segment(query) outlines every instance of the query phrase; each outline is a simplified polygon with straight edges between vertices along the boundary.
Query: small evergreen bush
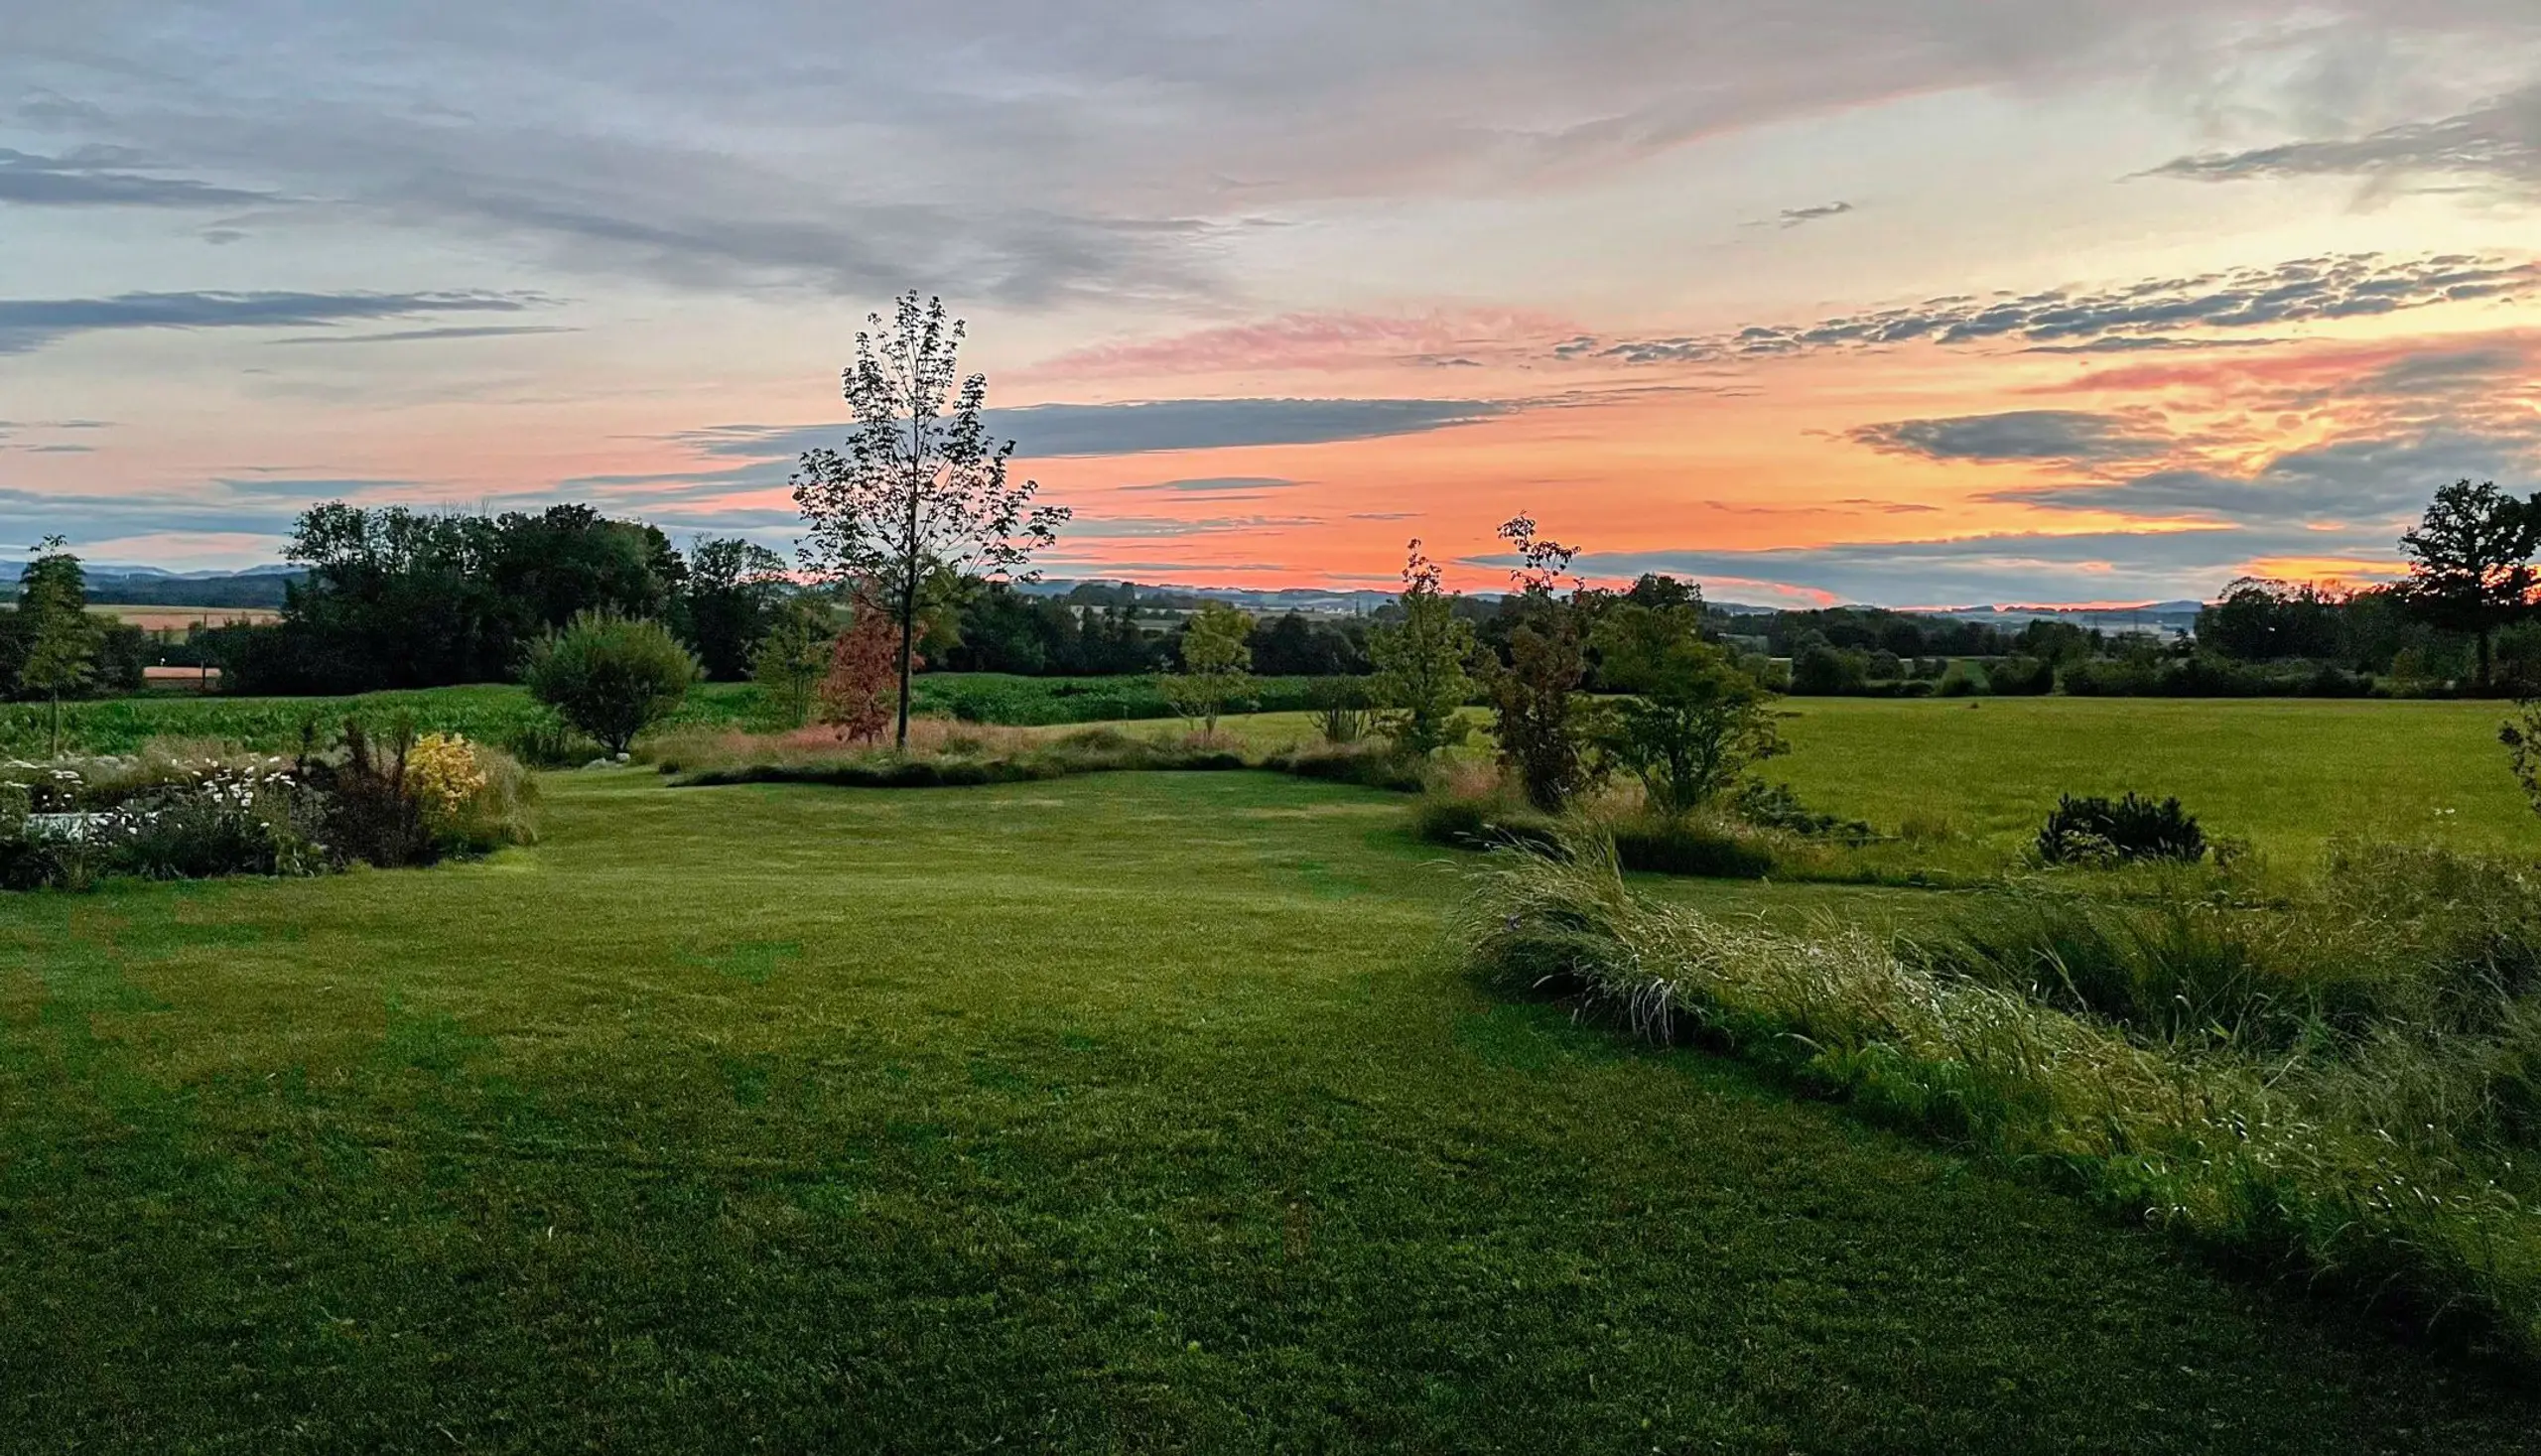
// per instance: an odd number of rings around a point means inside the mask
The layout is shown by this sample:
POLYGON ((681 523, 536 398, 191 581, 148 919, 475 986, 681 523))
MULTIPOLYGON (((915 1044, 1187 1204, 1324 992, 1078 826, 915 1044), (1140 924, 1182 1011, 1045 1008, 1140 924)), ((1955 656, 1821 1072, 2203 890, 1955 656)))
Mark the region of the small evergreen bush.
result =
POLYGON ((2161 860, 2193 862, 2206 857, 2208 845, 2197 819, 2186 813, 2176 797, 2157 802, 2129 792, 2115 802, 2103 797, 2063 795, 2034 843, 2039 860, 2050 864, 2080 864, 2161 860))

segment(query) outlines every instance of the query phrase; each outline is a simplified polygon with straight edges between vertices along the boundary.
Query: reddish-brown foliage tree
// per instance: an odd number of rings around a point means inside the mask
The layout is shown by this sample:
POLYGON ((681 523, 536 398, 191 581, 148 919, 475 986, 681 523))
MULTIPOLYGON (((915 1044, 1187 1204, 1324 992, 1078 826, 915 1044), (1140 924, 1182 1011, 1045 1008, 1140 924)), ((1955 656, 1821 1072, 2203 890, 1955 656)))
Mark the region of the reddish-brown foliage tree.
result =
MULTIPOLYGON (((900 633, 889 612, 860 594, 849 629, 835 640, 830 667, 820 692, 822 722, 835 726, 846 741, 878 741, 884 729, 891 726, 897 701, 900 633)), ((923 667, 923 658, 912 658, 912 671, 923 667)))

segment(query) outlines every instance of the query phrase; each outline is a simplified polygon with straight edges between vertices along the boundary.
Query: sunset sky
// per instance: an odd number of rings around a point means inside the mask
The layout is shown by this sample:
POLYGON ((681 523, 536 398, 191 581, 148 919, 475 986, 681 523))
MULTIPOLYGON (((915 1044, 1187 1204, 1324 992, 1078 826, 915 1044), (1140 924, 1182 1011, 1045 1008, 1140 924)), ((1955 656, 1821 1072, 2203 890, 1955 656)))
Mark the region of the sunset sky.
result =
POLYGON ((2465 476, 2541 488, 2541 4, 2531 0, 1367 0, 722 4, 25 0, 0 8, 0 546, 63 532, 92 561, 197 569, 274 562, 296 511, 323 498, 500 510, 587 499, 665 528, 791 543, 791 458, 838 437, 837 375, 862 317, 907 286, 945 295, 1030 475, 1078 518, 1042 565, 1052 575, 1233 585, 1390 585, 1414 535, 1467 587, 1497 586, 1492 525, 1527 508, 1598 578, 1672 570, 1727 600, 1936 603, 2127 601, 2207 596, 2244 572, 2372 579, 2435 486, 2465 476))

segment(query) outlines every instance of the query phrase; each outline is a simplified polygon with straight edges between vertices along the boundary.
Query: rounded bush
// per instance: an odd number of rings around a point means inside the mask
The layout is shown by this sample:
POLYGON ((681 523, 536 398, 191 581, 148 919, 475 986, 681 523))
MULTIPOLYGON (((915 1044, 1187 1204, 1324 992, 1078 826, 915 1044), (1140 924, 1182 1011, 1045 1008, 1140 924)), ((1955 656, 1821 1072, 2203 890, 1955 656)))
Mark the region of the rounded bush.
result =
POLYGON ((550 632, 532 645, 522 674, 533 696, 554 709, 568 724, 600 741, 611 753, 626 753, 637 734, 675 710, 702 675, 700 661, 658 621, 584 612, 562 630, 550 632))

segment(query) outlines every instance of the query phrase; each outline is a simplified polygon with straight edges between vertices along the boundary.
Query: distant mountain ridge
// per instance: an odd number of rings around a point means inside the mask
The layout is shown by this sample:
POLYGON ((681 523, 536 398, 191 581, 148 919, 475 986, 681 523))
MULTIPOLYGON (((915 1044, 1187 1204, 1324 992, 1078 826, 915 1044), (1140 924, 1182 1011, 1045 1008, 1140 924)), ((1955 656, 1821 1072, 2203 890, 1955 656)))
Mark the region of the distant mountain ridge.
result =
MULTIPOLYGON (((137 605, 281 607, 287 585, 306 576, 305 569, 276 562, 236 571, 174 571, 145 565, 103 563, 86 565, 89 597, 93 601, 137 605)), ((1259 612, 1296 611, 1324 615, 1366 615, 1396 599, 1397 593, 1372 589, 1310 588, 1256 589, 1087 578, 1057 578, 1021 585, 1017 590, 1036 596, 1065 596, 1081 588, 1134 588, 1138 594, 1223 601, 1259 612)), ((2017 627, 2033 620, 2058 620, 2108 631, 2142 630, 2170 633, 2191 631, 2205 603, 2186 598, 2123 606, 2076 606, 2002 604, 1926 608, 1889 608, 1910 613, 2017 627)), ((1712 600, 1713 609, 1733 615, 1764 615, 1797 608, 1712 600)), ((25 570, 23 562, 0 561, 0 584, 16 583, 25 570)))
MULTIPOLYGON (((304 569, 276 563, 234 572, 212 571, 174 572, 149 566, 83 563, 88 598, 93 602, 129 605, 232 607, 279 607, 284 603, 286 585, 305 577, 304 569)), ((0 584, 14 584, 25 574, 24 562, 0 562, 0 584)))

